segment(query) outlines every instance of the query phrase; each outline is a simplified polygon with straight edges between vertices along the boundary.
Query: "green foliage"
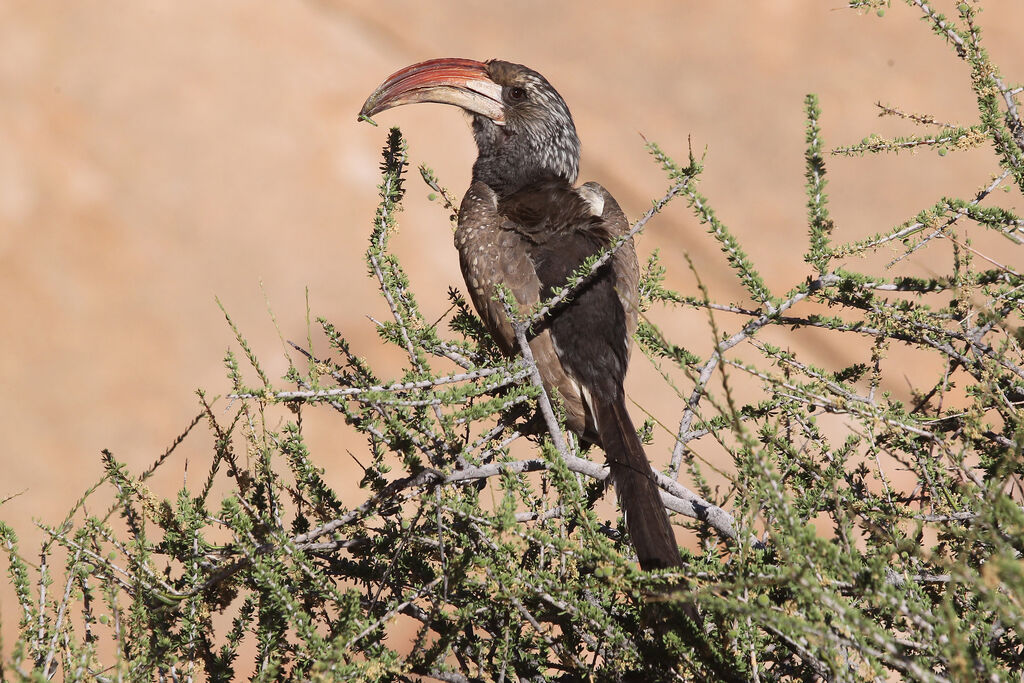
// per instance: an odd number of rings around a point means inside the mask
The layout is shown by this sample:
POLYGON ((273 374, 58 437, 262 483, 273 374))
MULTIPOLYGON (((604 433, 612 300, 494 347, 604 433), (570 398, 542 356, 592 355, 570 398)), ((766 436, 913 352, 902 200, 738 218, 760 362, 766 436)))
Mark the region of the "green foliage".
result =
MULTIPOLYGON (((670 290, 658 254, 650 256, 640 282, 645 315, 692 308, 708 314, 707 346, 688 351, 646 318, 637 333, 640 347, 676 393, 679 421, 663 489, 675 522, 701 542, 680 573, 642 573, 636 568, 621 519, 601 520, 593 505, 606 488, 600 455, 583 451, 557 424, 558 397, 544 394, 527 359, 503 359, 463 297, 452 289, 445 330, 425 317, 389 244, 404 193, 406 144, 393 128, 384 147, 379 205, 369 236, 365 263, 391 313, 376 332, 406 359, 400 376, 384 379, 326 319, 302 348, 304 369, 292 364, 279 384, 266 373, 240 330, 228 319, 242 353, 225 355, 231 401, 199 397, 201 412, 150 469, 137 475, 105 451, 104 476, 47 535, 37 554, 26 555, 13 529, 0 521, 0 535, 19 612, 18 636, 0 663, 0 679, 180 679, 527 680, 1008 680, 1024 669, 1024 457, 1024 279, 1014 267, 1024 221, 993 201, 995 189, 1012 184, 1024 192, 1024 129, 1017 109, 1019 91, 1007 86, 981 45, 976 3, 961 3, 954 21, 913 0, 907 3, 968 64, 979 120, 961 126, 879 105, 883 113, 938 132, 836 148, 833 155, 867 155, 926 145, 952 153, 970 145, 991 144, 1000 164, 988 186, 965 197, 941 197, 906 220, 867 239, 842 242, 828 204, 820 103, 808 95, 806 149, 807 266, 782 293, 774 293, 698 187, 703 168, 692 155, 682 167, 653 143, 649 150, 668 175, 670 188, 633 227, 634 235, 671 199, 681 195, 718 245, 750 302, 721 304, 701 284, 695 297, 670 290), (340 461, 336 453, 309 453, 302 415, 328 409, 363 436, 361 496, 349 500, 327 486, 321 463, 340 461), (205 476, 162 501, 146 483, 202 422, 214 441, 205 476), (855 357, 821 368, 763 337, 770 326, 848 339, 855 357), (891 264, 933 253, 943 265, 928 278, 853 271, 850 257, 874 254, 903 245, 891 264), (899 381, 906 358, 933 374, 904 401, 886 391, 899 381), (1000 260, 985 257, 970 242, 979 229, 1008 238, 1000 260), (696 453, 718 449, 725 470, 712 473, 696 453), (703 629, 686 616, 690 604, 699 606, 703 629), (744 375, 758 390, 735 389, 744 375)), ((519 330, 549 314, 609 258, 614 246, 582 267, 553 298, 530 311, 510 311, 519 330)), ((454 216, 455 204, 429 168, 419 172, 454 216)), ((872 0, 849 5, 880 14, 891 3, 872 0)))

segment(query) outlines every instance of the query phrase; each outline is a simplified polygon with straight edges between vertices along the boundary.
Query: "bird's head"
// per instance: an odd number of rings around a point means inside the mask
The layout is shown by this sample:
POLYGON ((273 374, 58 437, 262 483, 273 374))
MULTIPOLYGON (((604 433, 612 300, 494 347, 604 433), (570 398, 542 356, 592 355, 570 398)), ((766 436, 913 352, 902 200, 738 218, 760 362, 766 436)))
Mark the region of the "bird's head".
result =
POLYGON ((578 173, 580 145, 569 109, 562 98, 544 77, 525 66, 497 60, 485 62, 454 58, 444 58, 427 61, 404 68, 388 78, 366 99, 359 118, 369 117, 390 108, 405 104, 431 102, 455 105, 471 114, 474 135, 478 148, 478 157, 473 170, 473 179, 485 182, 500 195, 509 194, 534 181, 553 176, 574 184, 578 173))

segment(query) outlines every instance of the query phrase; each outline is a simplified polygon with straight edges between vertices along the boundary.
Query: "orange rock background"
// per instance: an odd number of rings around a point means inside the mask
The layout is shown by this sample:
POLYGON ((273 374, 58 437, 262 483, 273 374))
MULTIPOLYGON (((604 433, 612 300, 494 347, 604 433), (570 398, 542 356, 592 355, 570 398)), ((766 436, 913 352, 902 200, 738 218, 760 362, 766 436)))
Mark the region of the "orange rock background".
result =
MULTIPOLYGON (((382 352, 367 314, 386 316, 361 258, 376 202, 378 155, 388 125, 402 125, 415 164, 426 163, 461 197, 475 152, 462 115, 441 106, 412 107, 381 114, 379 129, 354 121, 361 102, 384 77, 403 65, 436 56, 499 57, 528 64, 545 74, 571 106, 584 147, 581 180, 599 179, 636 218, 668 185, 643 148, 642 134, 683 162, 691 139, 696 154, 706 154, 702 189, 778 293, 806 276, 803 95, 821 95, 823 136, 830 146, 855 143, 871 132, 913 134, 911 123, 876 119, 875 100, 962 124, 974 123, 968 68, 920 20, 919 12, 897 3, 883 19, 842 9, 841 2, 702 3, 647 0, 631 3, 528 1, 498 5, 476 1, 359 3, 352 0, 243 1, 7 0, 0 5, 0 498, 22 493, 0 507, 32 555, 33 519, 54 523, 102 472, 98 454, 105 447, 138 472, 148 466, 199 411, 193 390, 228 391, 221 359, 234 338, 213 298, 219 297, 274 377, 286 369, 282 344, 267 312, 266 295, 285 339, 305 340, 305 289, 309 288, 312 313, 330 318, 378 367, 395 369, 396 359, 382 352)), ((829 158, 831 203, 838 241, 886 230, 944 195, 964 196, 988 182, 995 165, 989 148, 937 158, 933 152, 861 159, 829 158)), ((429 318, 443 315, 447 285, 462 285, 447 220, 413 170, 396 245, 429 318)), ((717 247, 681 203, 651 223, 638 246, 643 256, 660 247, 674 287, 694 291, 682 253, 690 252, 712 292, 722 300, 744 300, 717 247)), ((992 0, 981 18, 987 45, 1008 81, 1024 81, 1023 4, 992 0)), ((345 448, 360 449, 328 415, 312 432, 313 455, 343 489, 356 480, 345 448)), ((162 493, 180 486, 190 457, 202 474, 210 438, 199 433, 172 460, 162 493)), ((829 365, 846 352, 818 339, 791 344, 809 361, 829 365)), ((704 353, 707 333, 682 319, 666 322, 678 340, 704 353)), ((633 369, 628 389, 637 398, 658 378, 647 365, 633 369)), ((7 592, 0 592, 5 643, 18 614, 7 592)), ((671 421, 676 409, 654 394, 651 408, 671 421)), ((1020 196, 998 194, 997 201, 1011 206, 1020 196)), ((902 272, 932 273, 908 265, 902 272)))

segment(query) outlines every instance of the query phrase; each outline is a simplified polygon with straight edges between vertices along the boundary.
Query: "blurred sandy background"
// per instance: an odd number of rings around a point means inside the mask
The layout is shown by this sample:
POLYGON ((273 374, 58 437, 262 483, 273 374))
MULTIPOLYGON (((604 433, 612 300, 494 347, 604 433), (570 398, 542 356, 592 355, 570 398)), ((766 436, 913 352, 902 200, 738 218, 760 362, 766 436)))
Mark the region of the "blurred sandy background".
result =
MULTIPOLYGON (((0 457, 0 499, 25 491, 0 507, 0 516, 17 527, 31 556, 32 518, 55 523, 84 488, 102 475, 98 452, 107 447, 138 473, 156 458, 199 410, 193 390, 227 391, 221 358, 234 339, 213 299, 218 295, 270 370, 278 376, 286 367, 282 346, 266 308, 266 292, 285 339, 305 339, 305 288, 309 288, 313 314, 328 317, 380 368, 397 367, 380 351, 367 314, 384 315, 361 258, 376 199, 378 156, 388 125, 402 125, 415 163, 427 162, 457 195, 467 186, 474 151, 464 118, 451 108, 420 106, 384 113, 378 129, 354 120, 363 98, 386 76, 403 65, 436 56, 499 57, 528 64, 544 73, 570 103, 584 147, 582 178, 602 181, 634 218, 668 185, 643 148, 641 133, 684 161, 689 135, 698 154, 707 151, 703 190, 778 292, 804 277, 803 95, 820 94, 827 144, 853 144, 872 131, 911 134, 910 124, 876 120, 875 100, 960 123, 973 123, 968 69, 899 2, 884 19, 843 10, 840 2, 778 0, 756 4, 643 0, 631 3, 525 1, 519 3, 316 0, 246 1, 0 0, 0 457)), ((944 195, 963 195, 989 181, 993 154, 986 149, 936 159, 934 153, 828 161, 837 241, 885 230, 944 195)), ((413 171, 397 246, 429 318, 444 314, 447 285, 462 285, 446 217, 413 171)), ((694 291, 682 252, 693 255, 713 292, 722 299, 743 300, 716 246, 681 204, 650 224, 638 247, 642 255, 661 247, 674 286, 694 291)), ((988 47, 1009 81, 1024 79, 1024 3, 993 0, 981 18, 988 47)), ((360 450, 333 416, 309 423, 314 456, 347 491, 356 478, 344 449, 360 450)), ((189 458, 202 473, 211 440, 202 427, 168 466, 163 493, 180 485, 189 458)), ((667 323, 681 341, 705 354, 707 333, 682 319, 667 323)), ((845 351, 819 339, 804 343, 805 359, 831 366, 845 351)), ((640 402, 657 375, 641 360, 630 377, 629 391, 640 402)), ((676 408, 656 392, 647 406, 672 421, 676 408)), ((18 613, 5 593, 0 605, 7 637, 18 613)))

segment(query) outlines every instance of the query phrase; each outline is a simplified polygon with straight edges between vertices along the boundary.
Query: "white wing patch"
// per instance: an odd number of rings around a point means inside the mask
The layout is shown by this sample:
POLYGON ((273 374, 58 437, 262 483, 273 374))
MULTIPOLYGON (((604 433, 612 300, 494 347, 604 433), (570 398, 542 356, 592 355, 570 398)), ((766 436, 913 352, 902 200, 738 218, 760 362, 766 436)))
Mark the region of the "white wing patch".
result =
POLYGON ((576 189, 576 192, 591 206, 591 213, 595 216, 599 216, 603 215, 605 202, 603 195, 588 183, 576 189))

